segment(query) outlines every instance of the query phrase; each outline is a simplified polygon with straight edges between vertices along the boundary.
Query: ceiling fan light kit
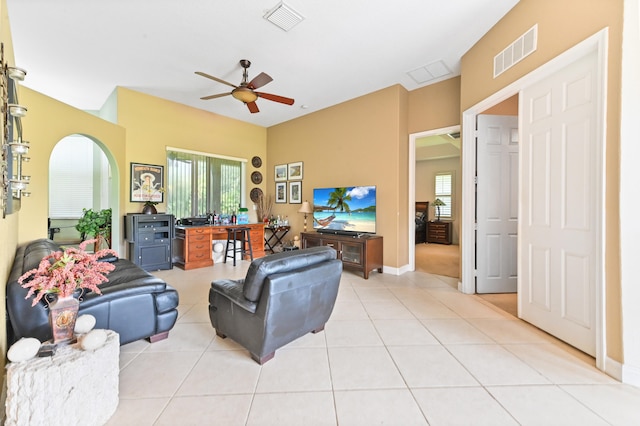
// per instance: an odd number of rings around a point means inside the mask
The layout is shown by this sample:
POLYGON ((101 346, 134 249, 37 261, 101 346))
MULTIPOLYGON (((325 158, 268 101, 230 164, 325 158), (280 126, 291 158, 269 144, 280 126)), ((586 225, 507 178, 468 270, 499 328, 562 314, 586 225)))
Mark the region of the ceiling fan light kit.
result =
POLYGON ((238 87, 231 92, 232 96, 237 99, 245 103, 253 102, 259 97, 252 90, 245 87, 238 87))
POLYGON ((267 73, 261 73, 248 82, 248 69, 252 63, 248 60, 242 59, 239 64, 244 68, 242 81, 239 86, 235 85, 223 80, 200 71, 194 72, 199 75, 234 88, 231 92, 212 95, 201 97, 202 100, 208 100, 231 95, 235 98, 246 104, 251 113, 255 113, 259 112, 258 105, 254 102, 260 97, 272 101, 288 105, 293 105, 294 99, 284 97, 277 95, 254 91, 259 88, 267 84, 273 80, 267 73))

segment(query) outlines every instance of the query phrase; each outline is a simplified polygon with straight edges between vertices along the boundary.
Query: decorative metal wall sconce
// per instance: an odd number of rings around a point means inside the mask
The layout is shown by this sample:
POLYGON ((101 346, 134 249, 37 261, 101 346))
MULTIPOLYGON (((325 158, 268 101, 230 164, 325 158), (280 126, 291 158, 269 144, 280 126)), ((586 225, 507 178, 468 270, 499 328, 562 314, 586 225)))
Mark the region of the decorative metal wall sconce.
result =
POLYGON ((21 119, 27 115, 27 108, 18 103, 16 84, 24 80, 27 72, 20 68, 7 66, 4 56, 4 45, 0 43, 0 66, 1 70, 0 85, 1 108, 3 129, 2 136, 2 158, 0 162, 0 207, 3 217, 20 210, 20 201, 22 197, 27 197, 31 194, 27 190, 31 177, 23 174, 23 163, 28 162, 29 143, 22 139, 22 126, 21 119))

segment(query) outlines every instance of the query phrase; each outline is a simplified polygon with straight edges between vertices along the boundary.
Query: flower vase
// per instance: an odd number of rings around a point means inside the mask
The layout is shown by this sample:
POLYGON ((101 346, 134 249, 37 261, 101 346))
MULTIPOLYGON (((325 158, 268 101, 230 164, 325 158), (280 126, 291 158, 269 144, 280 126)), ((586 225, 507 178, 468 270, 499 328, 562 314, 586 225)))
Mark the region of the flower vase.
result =
POLYGON ((66 297, 59 297, 49 305, 49 320, 52 331, 52 339, 54 344, 65 344, 71 342, 74 336, 74 330, 79 308, 79 301, 72 296, 66 297))
POLYGON ((142 213, 145 214, 157 214, 157 210, 154 204, 146 204, 143 206, 142 213))

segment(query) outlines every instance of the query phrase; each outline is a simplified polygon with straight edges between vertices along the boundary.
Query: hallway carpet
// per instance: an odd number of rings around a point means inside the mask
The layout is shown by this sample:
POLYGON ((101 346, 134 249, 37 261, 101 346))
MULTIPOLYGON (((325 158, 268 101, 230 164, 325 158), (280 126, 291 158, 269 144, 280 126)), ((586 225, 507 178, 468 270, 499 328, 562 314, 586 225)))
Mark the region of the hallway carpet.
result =
POLYGON ((460 261, 459 245, 446 245, 440 244, 428 243, 426 244, 417 244, 415 247, 415 266, 417 271, 457 278, 459 277, 460 261))

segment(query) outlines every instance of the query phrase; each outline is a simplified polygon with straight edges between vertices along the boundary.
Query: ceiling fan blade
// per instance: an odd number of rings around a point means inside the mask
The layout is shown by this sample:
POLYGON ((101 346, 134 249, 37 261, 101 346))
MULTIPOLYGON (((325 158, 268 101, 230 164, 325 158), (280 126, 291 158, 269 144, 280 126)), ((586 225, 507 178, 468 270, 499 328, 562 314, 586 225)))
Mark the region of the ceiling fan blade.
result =
POLYGON ((257 105, 254 100, 254 102, 252 102, 246 103, 247 106, 251 113, 255 113, 259 112, 258 106, 257 105))
POLYGON ((263 72, 262 72, 249 82, 247 87, 251 88, 252 89, 256 89, 261 87, 267 84, 273 80, 269 75, 263 72))
POLYGON ((222 97, 226 96, 231 95, 231 92, 227 93, 224 93, 202 97, 200 99, 204 100, 208 100, 222 97))
POLYGON ((294 99, 272 94, 260 92, 255 92, 259 97, 276 102, 277 102, 289 105, 293 105, 294 103, 294 99))
POLYGON ((205 73, 204 72, 196 71, 195 73, 198 75, 211 79, 220 83, 225 84, 232 87, 237 88, 237 86, 225 81, 218 78, 205 73))

